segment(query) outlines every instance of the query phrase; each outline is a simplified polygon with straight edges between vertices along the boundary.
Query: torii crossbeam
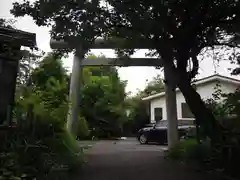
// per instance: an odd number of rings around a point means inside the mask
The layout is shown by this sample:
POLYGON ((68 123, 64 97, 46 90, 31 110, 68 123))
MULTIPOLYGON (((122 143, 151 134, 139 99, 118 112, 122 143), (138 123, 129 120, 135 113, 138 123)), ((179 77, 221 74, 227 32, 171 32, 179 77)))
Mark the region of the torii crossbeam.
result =
MULTIPOLYGON (((51 49, 60 49, 75 48, 76 50, 74 57, 72 71, 69 96, 70 103, 69 107, 69 111, 67 121, 67 129, 71 132, 74 125, 78 118, 78 111, 80 103, 79 98, 80 79, 81 71, 83 66, 152 66, 163 67, 163 61, 158 58, 129 58, 125 59, 111 58, 90 58, 84 59, 85 51, 81 47, 81 43, 77 44, 64 42, 63 40, 57 41, 52 39, 50 42, 51 49)), ((175 87, 171 87, 167 84, 165 84, 166 96, 167 113, 168 127, 168 145, 171 149, 177 142, 178 138, 177 124, 177 115, 176 98, 175 87)), ((124 48, 120 45, 124 40, 119 41, 119 40, 110 39, 106 40, 99 38, 101 39, 96 39, 89 49, 111 49, 124 48)), ((138 49, 149 49, 146 42, 132 46, 131 48, 138 49)), ((165 79, 171 79, 168 71, 164 69, 165 79)))

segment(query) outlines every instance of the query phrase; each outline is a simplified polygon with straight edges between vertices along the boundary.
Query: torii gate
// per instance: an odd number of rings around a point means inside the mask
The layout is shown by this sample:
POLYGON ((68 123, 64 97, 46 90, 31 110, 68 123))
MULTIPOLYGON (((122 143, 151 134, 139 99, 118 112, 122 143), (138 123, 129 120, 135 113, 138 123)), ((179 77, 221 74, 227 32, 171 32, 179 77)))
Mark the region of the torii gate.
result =
MULTIPOLYGON (((74 56, 72 69, 72 73, 70 85, 69 99, 71 103, 69 104, 69 108, 67 120, 67 128, 71 133, 74 123, 78 118, 78 111, 80 103, 79 94, 79 90, 81 82, 81 77, 82 67, 87 66, 148 66, 154 66, 163 67, 163 63, 161 59, 157 58, 132 58, 128 59, 108 58, 89 58, 85 59, 84 57, 86 52, 82 47, 80 42, 77 46, 74 42, 67 43, 62 40, 58 41, 51 38, 50 45, 52 49, 66 49, 70 47, 74 47, 76 51, 74 56)), ((176 145, 178 141, 178 132, 177 125, 178 127, 177 117, 176 94, 175 90, 175 86, 171 85, 172 83, 167 82, 171 82, 171 74, 165 66, 164 70, 164 74, 166 82, 165 85, 166 99, 166 103, 168 126, 168 147, 170 148, 176 145)), ((89 49, 112 49, 121 48, 118 41, 111 39, 106 40, 102 39, 96 39, 95 41, 89 49)), ((138 49, 148 49, 145 43, 143 43, 133 46, 133 48, 138 49)))

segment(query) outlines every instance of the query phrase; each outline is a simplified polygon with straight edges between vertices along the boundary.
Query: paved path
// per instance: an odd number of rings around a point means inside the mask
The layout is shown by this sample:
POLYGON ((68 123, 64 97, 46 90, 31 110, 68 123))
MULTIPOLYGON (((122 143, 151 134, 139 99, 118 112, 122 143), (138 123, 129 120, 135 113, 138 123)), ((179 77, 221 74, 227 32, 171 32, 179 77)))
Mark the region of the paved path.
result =
POLYGON ((77 179, 82 180, 145 180, 149 179, 151 180, 155 179, 164 180, 199 180, 206 179, 203 175, 187 170, 181 166, 172 163, 164 159, 163 152, 166 147, 155 145, 140 145, 134 140, 127 140, 123 141, 100 141, 95 144, 87 153, 88 157, 88 162, 83 168, 82 176, 77 179))

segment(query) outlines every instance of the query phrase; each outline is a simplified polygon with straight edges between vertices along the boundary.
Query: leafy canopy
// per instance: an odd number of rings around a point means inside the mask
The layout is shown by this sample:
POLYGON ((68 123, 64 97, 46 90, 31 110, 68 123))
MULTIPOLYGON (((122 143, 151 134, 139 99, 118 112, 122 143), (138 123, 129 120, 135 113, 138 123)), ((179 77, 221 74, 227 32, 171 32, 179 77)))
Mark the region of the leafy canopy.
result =
MULTIPOLYGON (((116 67, 107 67, 85 67, 83 70, 83 83, 81 91, 81 108, 80 106, 81 115, 85 117, 91 129, 97 129, 98 133, 92 135, 97 136, 106 137, 109 135, 116 136, 120 129, 123 123, 126 119, 125 114, 125 99, 126 95, 125 90, 126 82, 120 80, 116 67)), ((89 55, 94 58, 96 56, 89 55)))
POLYGON ((162 92, 164 91, 164 85, 163 80, 160 75, 157 75, 157 76, 152 79, 152 80, 148 82, 146 88, 145 86, 144 90, 139 92, 141 97, 146 96, 147 96, 162 92))
POLYGON ((52 26, 52 37, 67 38, 79 37, 77 41, 82 40, 91 41, 100 36, 120 37, 125 39, 134 40, 134 43, 139 43, 143 40, 160 56, 166 61, 172 63, 175 58, 177 61, 177 70, 185 72, 189 60, 191 60, 194 67, 190 73, 191 77, 197 73, 198 67, 198 63, 196 57, 203 48, 215 45, 226 44, 223 40, 228 35, 233 36, 238 29, 236 25, 239 20, 239 0, 199 0, 195 1, 185 0, 163 0, 159 1, 153 0, 133 0, 129 1, 119 0, 90 0, 92 1, 78 0, 70 1, 60 0, 42 1, 38 0, 32 3, 27 0, 21 3, 15 2, 11 12, 16 16, 30 15, 35 21, 38 26, 52 26))

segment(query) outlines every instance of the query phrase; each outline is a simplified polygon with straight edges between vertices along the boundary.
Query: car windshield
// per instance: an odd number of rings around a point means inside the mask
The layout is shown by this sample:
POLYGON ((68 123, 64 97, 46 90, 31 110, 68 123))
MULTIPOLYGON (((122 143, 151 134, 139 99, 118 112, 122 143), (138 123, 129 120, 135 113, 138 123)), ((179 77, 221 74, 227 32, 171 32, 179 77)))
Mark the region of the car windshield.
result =
MULTIPOLYGON (((192 120, 178 120, 178 126, 187 126, 194 125, 194 121, 192 120)), ((156 123, 156 127, 167 127, 167 123, 168 125, 167 120, 161 120, 163 121, 158 121, 160 122, 156 123)))

